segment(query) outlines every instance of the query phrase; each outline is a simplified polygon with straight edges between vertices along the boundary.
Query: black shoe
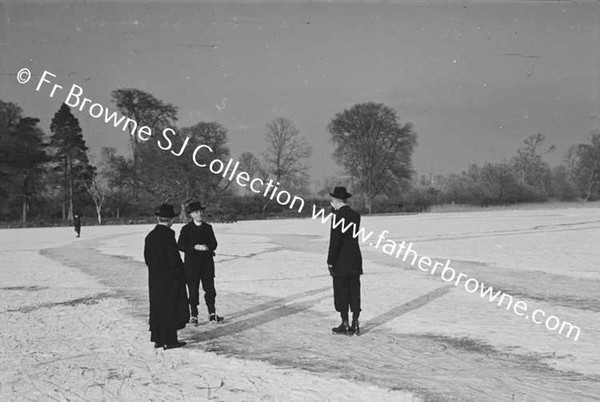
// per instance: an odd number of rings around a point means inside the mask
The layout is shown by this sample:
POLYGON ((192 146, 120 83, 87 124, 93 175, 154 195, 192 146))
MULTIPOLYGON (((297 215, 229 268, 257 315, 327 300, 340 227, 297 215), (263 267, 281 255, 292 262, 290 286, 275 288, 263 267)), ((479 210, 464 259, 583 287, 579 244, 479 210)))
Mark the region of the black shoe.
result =
POLYGON ((358 319, 356 319, 352 321, 352 324, 350 328, 350 332, 353 334, 358 335, 356 336, 360 335, 360 327, 358 319))
POLYGON ((181 341, 178 342, 174 344, 171 344, 163 345, 163 349, 165 350, 170 349, 182 347, 186 345, 188 343, 181 341))
POLYGON ((163 346, 163 345, 157 342, 154 342, 154 348, 162 348, 163 346))
POLYGON ((337 327, 332 328, 332 332, 338 334, 348 334, 349 332, 349 328, 347 323, 344 322, 337 327))
POLYGON ((218 324, 223 323, 224 319, 224 317, 219 316, 216 314, 211 314, 209 317, 209 323, 214 324, 218 324))

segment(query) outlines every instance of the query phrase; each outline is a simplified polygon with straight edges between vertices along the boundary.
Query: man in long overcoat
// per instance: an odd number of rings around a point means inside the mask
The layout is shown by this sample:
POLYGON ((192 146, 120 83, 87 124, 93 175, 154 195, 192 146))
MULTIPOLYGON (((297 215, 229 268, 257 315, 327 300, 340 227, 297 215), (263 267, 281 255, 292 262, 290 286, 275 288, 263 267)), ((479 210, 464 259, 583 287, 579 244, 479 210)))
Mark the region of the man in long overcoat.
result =
POLYGON ((183 263, 176 244, 175 233, 170 227, 176 214, 172 205, 162 204, 155 213, 158 217, 158 223, 152 231, 145 237, 144 258, 148 268, 150 312, 149 319, 151 338, 157 348, 161 347, 168 349, 184 346, 185 342, 178 341, 177 330, 184 328, 189 319, 183 263))
POLYGON ((345 187, 335 187, 334 192, 330 193, 332 206, 335 214, 330 231, 330 238, 327 262, 329 271, 333 278, 334 302, 335 309, 339 312, 342 320, 340 326, 331 329, 334 333, 343 334, 360 334, 359 320, 361 308, 360 285, 360 277, 363 273, 362 262, 362 257, 357 237, 352 236, 354 232, 358 233, 360 222, 360 215, 347 205, 346 200, 352 196, 347 192, 345 187), (352 324, 349 326, 348 313, 349 308, 353 312, 352 324), (345 232, 341 231, 343 227, 348 228, 345 232), (340 222, 335 228, 334 222, 340 222))
POLYGON ((214 282, 215 272, 214 256, 217 242, 212 226, 203 220, 203 214, 206 207, 201 202, 191 202, 187 209, 193 220, 182 227, 178 241, 178 249, 184 253, 185 274, 189 297, 188 301, 191 315, 190 323, 198 324, 199 287, 201 282, 204 293, 204 298, 208 311, 210 323, 222 323, 224 318, 216 314, 215 301, 217 295, 214 282))
POLYGON ((74 220, 74 229, 77 234, 76 238, 77 237, 80 237, 81 227, 81 219, 79 215, 75 213, 74 217, 73 222, 74 220))

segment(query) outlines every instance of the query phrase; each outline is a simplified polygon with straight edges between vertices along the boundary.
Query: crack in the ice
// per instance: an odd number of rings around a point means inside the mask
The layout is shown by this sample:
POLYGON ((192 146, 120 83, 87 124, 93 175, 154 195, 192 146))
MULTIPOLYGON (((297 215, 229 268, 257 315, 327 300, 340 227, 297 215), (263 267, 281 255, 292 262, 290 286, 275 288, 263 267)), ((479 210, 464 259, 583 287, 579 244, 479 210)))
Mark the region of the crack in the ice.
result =
POLYGON ((7 290, 22 291, 20 290, 29 291, 36 291, 48 289, 48 287, 44 287, 35 285, 33 286, 16 286, 0 287, 0 290, 7 290))
MULTIPOLYGON (((460 240, 478 238, 508 236, 515 236, 545 233, 549 233, 569 231, 577 231, 595 229, 600 228, 600 226, 593 226, 578 228, 572 228, 568 229, 562 228, 557 228, 560 226, 570 226, 570 224, 538 226, 532 228, 528 228, 516 230, 505 230, 485 232, 475 233, 468 233, 448 236, 442 235, 431 237, 403 240, 408 243, 417 243, 428 242, 443 241, 460 240), (555 229, 541 230, 537 229, 543 227, 556 227, 555 229)), ((582 222, 572 225, 581 225, 586 224, 582 222)), ((589 223, 595 223, 598 221, 588 222, 589 223)))
POLYGON ((93 295, 74 299, 61 302, 43 303, 30 306, 25 306, 14 309, 8 309, 3 312, 14 312, 29 313, 29 312, 41 309, 67 306, 71 307, 83 304, 86 305, 91 305, 98 304, 102 300, 108 298, 114 297, 114 293, 108 293, 100 293, 93 295))
POLYGON ((276 248, 272 248, 259 252, 252 253, 245 255, 237 256, 239 255, 231 255, 221 254, 218 256, 224 255, 233 257, 234 258, 223 259, 219 258, 214 261, 217 262, 227 262, 236 260, 241 259, 249 259, 262 255, 277 252, 283 250, 283 247, 274 247, 276 248))
POLYGON ((438 334, 425 333, 421 334, 409 335, 419 338, 427 339, 433 342, 443 344, 456 350, 482 354, 487 356, 510 361, 515 362, 522 366, 526 367, 530 370, 562 377, 565 376, 574 380, 582 380, 594 382, 600 382, 600 375, 592 375, 579 373, 572 371, 568 371, 558 370, 542 360, 565 358, 567 356, 561 356, 538 353, 532 353, 524 355, 498 350, 491 345, 481 340, 464 336, 460 337, 455 337, 438 334))

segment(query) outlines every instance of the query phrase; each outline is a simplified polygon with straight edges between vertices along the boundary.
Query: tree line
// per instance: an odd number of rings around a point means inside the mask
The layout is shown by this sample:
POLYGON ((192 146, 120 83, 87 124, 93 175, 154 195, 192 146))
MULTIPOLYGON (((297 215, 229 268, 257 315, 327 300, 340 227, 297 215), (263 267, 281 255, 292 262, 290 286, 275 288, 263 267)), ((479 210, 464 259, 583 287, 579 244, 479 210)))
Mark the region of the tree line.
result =
MULTIPOLYGON (((93 214, 99 224, 105 218, 121 221, 151 215, 153 206, 163 202, 177 203, 183 206, 192 199, 201 199, 215 206, 218 211, 228 210, 231 214, 247 196, 238 192, 229 182, 205 169, 199 169, 191 158, 180 157, 188 142, 208 145, 213 151, 212 157, 223 160, 230 157, 226 128, 217 122, 199 122, 189 127, 177 127, 177 107, 141 90, 128 88, 112 91, 111 100, 122 115, 135 121, 138 126, 147 126, 156 134, 170 127, 175 135, 170 138, 172 151, 167 153, 160 149, 156 136, 147 141, 142 141, 132 133, 134 125, 126 126, 130 134, 130 147, 127 155, 120 155, 115 148, 103 147, 98 161, 93 164, 78 120, 67 105, 63 103, 52 119, 49 136, 44 133, 37 118, 27 117, 18 105, 0 100, 0 221, 19 222, 25 225, 33 218, 39 224, 72 222, 75 212, 89 217, 93 214)), ((247 151, 240 156, 241 165, 260 177, 271 177, 305 195, 308 187, 308 166, 305 161, 311 156, 311 148, 290 119, 279 117, 267 124, 265 136, 266 146, 262 159, 247 151)), ((268 200, 262 200, 257 212, 268 212, 270 206, 268 200)))
POLYGON ((510 159, 499 162, 489 162, 482 165, 470 164, 467 169, 459 174, 441 175, 433 177, 422 176, 417 180, 413 180, 413 186, 407 197, 407 202, 417 209, 426 209, 433 204, 465 204, 485 206, 534 202, 561 201, 592 201, 600 199, 600 131, 590 132, 587 143, 572 145, 567 151, 560 165, 552 167, 544 160, 544 156, 556 150, 554 145, 545 146, 545 136, 540 133, 527 137, 522 145, 510 159))
MULTIPOLYGON (((195 165, 192 157, 182 157, 194 147, 189 143, 210 145, 212 157, 224 161, 231 158, 226 127, 217 122, 199 122, 188 127, 177 127, 178 108, 140 89, 124 88, 111 91, 111 100, 119 114, 156 133, 171 128, 169 152, 165 152, 156 134, 144 142, 132 133, 133 127, 128 125, 130 144, 126 155, 119 154, 115 148, 103 147, 98 158, 91 157, 77 118, 66 104, 62 104, 52 119, 48 135, 39 125, 39 119, 27 116, 17 104, 0 100, 0 221, 24 224, 46 225, 72 222, 75 212, 98 222, 132 222, 152 215, 152 207, 163 202, 178 204, 183 212, 186 202, 198 198, 210 204, 213 219, 229 220, 290 215, 280 205, 195 165)), ((279 183, 279 187, 294 192, 308 201, 325 202, 333 186, 344 185, 353 191, 355 207, 365 212, 423 211, 433 204, 452 203, 487 205, 552 200, 594 200, 600 197, 600 132, 591 133, 589 143, 572 145, 562 165, 551 169, 542 156, 555 150, 554 146, 544 146, 545 138, 540 134, 528 138, 510 161, 488 163, 481 167, 474 164, 460 174, 417 178, 412 166, 412 157, 417 144, 417 134, 412 123, 401 123, 394 109, 379 103, 367 102, 355 105, 334 115, 326 127, 334 149, 333 156, 342 174, 331 175, 321 186, 311 189, 308 160, 313 150, 290 118, 277 117, 265 125, 263 153, 242 152, 237 158, 241 168, 254 177, 279 183)))

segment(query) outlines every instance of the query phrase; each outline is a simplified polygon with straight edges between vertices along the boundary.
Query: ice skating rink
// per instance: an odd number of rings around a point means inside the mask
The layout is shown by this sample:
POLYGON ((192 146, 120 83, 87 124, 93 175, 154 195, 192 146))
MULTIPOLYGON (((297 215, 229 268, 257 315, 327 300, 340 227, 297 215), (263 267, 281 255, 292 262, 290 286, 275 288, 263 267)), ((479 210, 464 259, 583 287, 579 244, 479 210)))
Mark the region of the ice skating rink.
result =
MULTIPOLYGON (((313 219, 253 221, 213 225, 219 243, 216 259, 217 312, 226 318, 225 325, 208 325, 205 320, 180 332, 180 338, 188 342, 187 347, 166 351, 153 349, 147 329, 147 270, 142 258, 143 240, 152 225, 84 227, 78 240, 71 228, 15 229, 0 230, 0 330, 3 336, 0 352, 0 400, 266 400, 591 401, 600 398, 600 248, 600 210, 596 207, 363 217, 362 226, 377 233, 388 229, 388 238, 413 242, 413 250, 437 260, 451 259, 453 268, 526 302, 530 309, 540 309, 580 327, 579 341, 565 337, 471 293, 365 245, 363 251, 365 274, 362 279, 362 336, 333 336, 329 330, 340 322, 333 308, 331 281, 325 265, 329 228, 313 219)), ((172 226, 178 235, 181 224, 172 226)))

